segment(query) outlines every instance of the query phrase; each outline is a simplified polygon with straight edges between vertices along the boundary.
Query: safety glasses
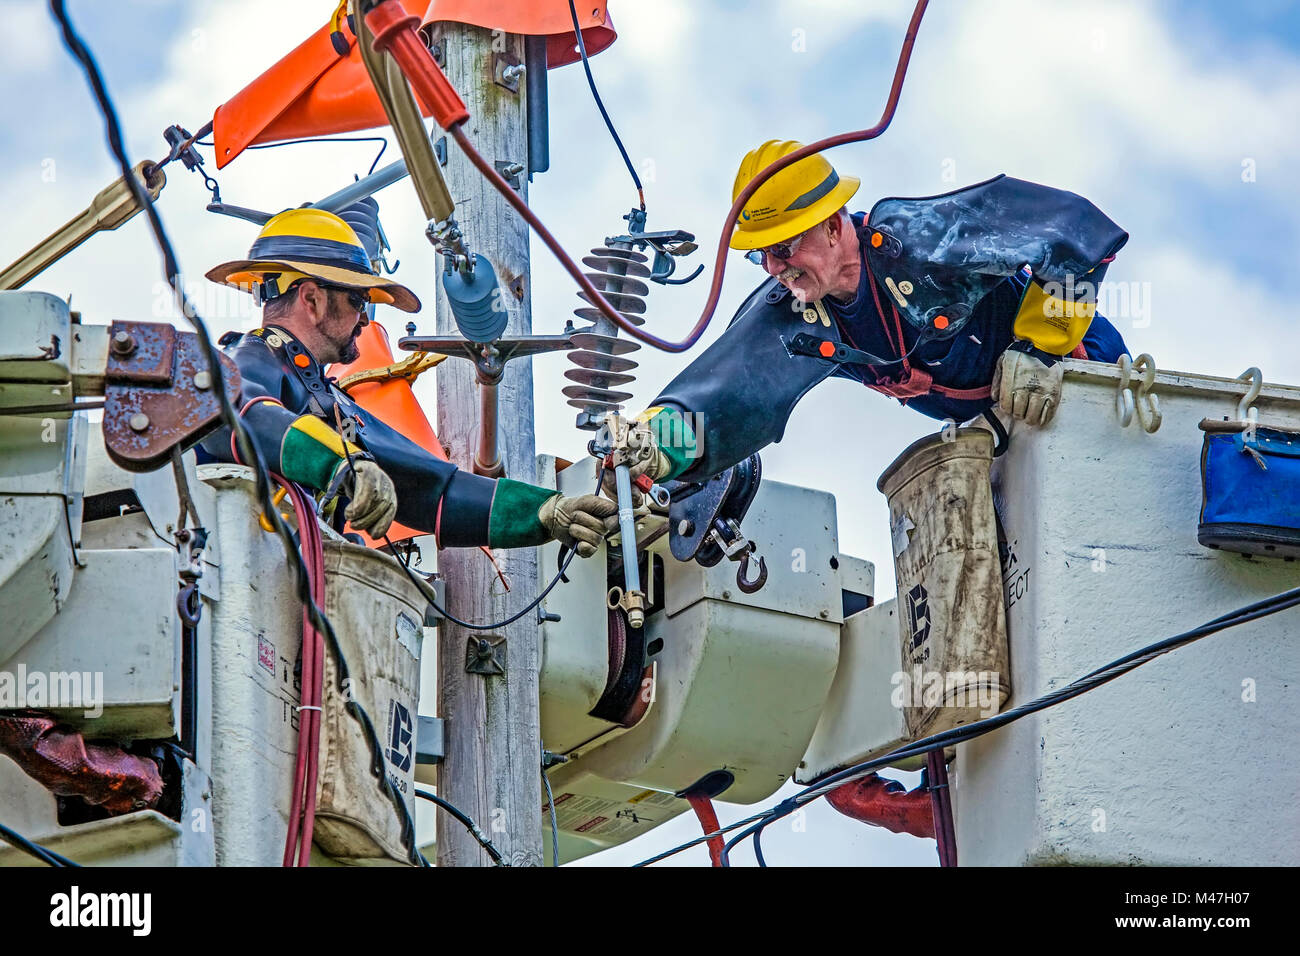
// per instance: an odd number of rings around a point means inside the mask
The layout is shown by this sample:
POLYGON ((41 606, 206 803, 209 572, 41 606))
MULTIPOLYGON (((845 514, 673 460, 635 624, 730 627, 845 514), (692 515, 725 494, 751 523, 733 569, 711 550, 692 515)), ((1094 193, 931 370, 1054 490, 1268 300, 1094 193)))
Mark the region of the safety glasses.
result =
POLYGON ((747 260, 761 267, 765 267, 767 257, 771 256, 782 261, 787 261, 796 254, 801 243, 816 227, 816 225, 789 240, 749 251, 745 256, 747 260))
POLYGON ((324 290, 342 293, 347 296, 349 309, 358 313, 365 311, 370 303, 369 296, 353 288, 329 284, 314 278, 297 279, 289 288, 285 290, 285 294, 295 289, 304 282, 311 281, 324 290))
POLYGON ((346 295, 350 311, 359 313, 365 311, 370 302, 368 296, 354 289, 337 286, 325 286, 327 289, 340 292, 346 295))

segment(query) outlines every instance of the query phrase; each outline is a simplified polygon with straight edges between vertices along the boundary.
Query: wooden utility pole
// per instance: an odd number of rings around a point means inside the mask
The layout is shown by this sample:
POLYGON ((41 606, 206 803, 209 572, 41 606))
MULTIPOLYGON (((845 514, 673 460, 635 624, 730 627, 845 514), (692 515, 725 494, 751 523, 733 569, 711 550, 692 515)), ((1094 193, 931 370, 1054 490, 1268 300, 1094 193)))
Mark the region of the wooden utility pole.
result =
MULTIPOLYGON (((471 631, 442 621, 438 650, 439 711, 446 723, 445 758, 439 769, 438 793, 474 818, 512 866, 542 864, 539 702, 540 630, 535 611, 497 631, 471 631), (466 672, 469 649, 482 639, 493 642, 504 677, 466 672)), ((467 104, 471 117, 464 129, 483 155, 498 166, 517 163, 522 171, 513 178, 526 196, 528 164, 525 83, 517 77, 517 93, 498 81, 503 64, 524 62, 524 38, 447 21, 436 39, 445 73, 467 104)), ((473 251, 487 257, 495 268, 510 316, 506 336, 531 335, 528 226, 473 167, 454 144, 448 141, 445 177, 456 206, 456 217, 473 251)), ((438 556, 450 613, 473 624, 502 620, 524 607, 537 593, 538 566, 534 549, 526 548, 500 552, 511 587, 507 593, 487 557, 478 549, 447 549, 438 556)), ((522 481, 536 481, 532 359, 509 361, 499 389, 499 445, 507 476, 522 481)), ((457 466, 470 471, 477 440, 479 405, 472 363, 452 358, 437 373, 437 430, 457 466)), ((438 814, 437 861, 440 866, 488 865, 490 860, 470 834, 448 814, 438 814)), ((438 335, 459 334, 444 296, 438 295, 436 314, 438 335)))

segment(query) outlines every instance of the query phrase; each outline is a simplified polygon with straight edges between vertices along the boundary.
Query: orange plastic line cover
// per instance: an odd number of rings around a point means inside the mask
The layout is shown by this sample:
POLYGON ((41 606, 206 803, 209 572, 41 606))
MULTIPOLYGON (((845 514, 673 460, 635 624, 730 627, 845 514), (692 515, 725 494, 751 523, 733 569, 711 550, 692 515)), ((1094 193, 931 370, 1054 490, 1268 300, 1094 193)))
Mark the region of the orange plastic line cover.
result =
MULTIPOLYGON (((328 22, 214 112, 213 123, 217 168, 223 168, 250 145, 350 132, 387 125, 387 119, 370 82, 355 39, 350 30, 343 32, 351 46, 347 57, 340 56, 331 43, 328 22)), ((518 34, 547 36, 548 67, 562 66, 579 60, 567 0, 433 0, 421 21, 424 28, 437 21, 462 22, 518 34)), ((603 0, 584 0, 577 8, 588 55, 593 55, 608 47, 617 36, 603 0)))

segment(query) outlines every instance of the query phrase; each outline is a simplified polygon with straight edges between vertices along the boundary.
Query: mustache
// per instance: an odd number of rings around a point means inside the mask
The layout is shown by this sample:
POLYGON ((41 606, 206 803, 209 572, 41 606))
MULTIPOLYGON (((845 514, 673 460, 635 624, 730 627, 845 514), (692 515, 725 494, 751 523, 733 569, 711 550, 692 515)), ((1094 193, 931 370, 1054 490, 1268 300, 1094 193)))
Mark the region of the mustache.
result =
POLYGON ((787 266, 777 277, 779 281, 794 281, 803 275, 803 270, 791 266, 787 266))

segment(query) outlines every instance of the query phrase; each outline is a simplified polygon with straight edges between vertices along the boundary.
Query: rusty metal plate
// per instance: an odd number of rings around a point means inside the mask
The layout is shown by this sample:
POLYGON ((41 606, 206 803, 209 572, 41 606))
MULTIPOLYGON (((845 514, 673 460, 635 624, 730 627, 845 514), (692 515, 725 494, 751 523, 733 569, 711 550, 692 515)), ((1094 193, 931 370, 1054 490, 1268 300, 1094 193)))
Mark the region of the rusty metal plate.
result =
POLYGON ((110 344, 106 372, 106 380, 125 383, 134 382, 168 385, 172 381, 177 329, 171 326, 154 323, 120 321, 112 324, 109 333, 110 344), (125 335, 126 346, 120 343, 125 335))
MULTIPOLYGON (((107 453, 117 465, 131 471, 151 471, 168 463, 173 447, 189 448, 221 425, 220 408, 197 333, 181 332, 169 325, 158 323, 127 322, 115 323, 110 333, 110 358, 106 375, 103 432, 107 453), (134 348, 127 354, 112 354, 113 335, 123 330, 132 336, 134 348), (209 378, 207 383, 195 380, 201 372, 209 378)), ((226 389, 236 405, 240 392, 240 376, 234 363, 224 354, 218 354, 226 389)))

